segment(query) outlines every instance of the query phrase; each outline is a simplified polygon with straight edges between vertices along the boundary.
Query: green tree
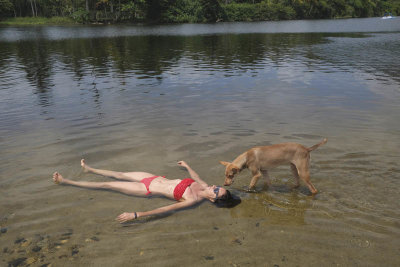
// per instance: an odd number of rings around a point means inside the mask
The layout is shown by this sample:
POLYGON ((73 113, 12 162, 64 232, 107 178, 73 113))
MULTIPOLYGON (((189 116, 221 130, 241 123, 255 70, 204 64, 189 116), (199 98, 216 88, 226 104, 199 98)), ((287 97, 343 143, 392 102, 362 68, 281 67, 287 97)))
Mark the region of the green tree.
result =
POLYGON ((121 19, 132 20, 139 20, 141 21, 145 19, 146 15, 146 1, 144 0, 129 0, 131 1, 126 1, 123 3, 119 2, 121 14, 121 19))
POLYGON ((0 0, 0 20, 2 16, 3 17, 6 17, 11 15, 13 8, 13 4, 8 0, 0 0))

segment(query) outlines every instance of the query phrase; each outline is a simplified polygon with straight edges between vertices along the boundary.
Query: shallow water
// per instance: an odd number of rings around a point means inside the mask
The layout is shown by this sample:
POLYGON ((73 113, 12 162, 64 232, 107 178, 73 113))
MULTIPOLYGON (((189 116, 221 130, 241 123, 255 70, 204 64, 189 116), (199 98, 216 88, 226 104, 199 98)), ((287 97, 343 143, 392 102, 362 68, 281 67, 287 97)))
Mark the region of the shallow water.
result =
POLYGON ((18 264, 39 266, 46 264, 73 266, 88 264, 96 266, 150 265, 317 266, 398 266, 400 247, 400 169, 399 165, 400 135, 400 74, 400 20, 365 19, 252 23, 231 23, 197 25, 69 27, 0 27, 0 212, 0 265, 18 264), (219 209, 208 203, 174 214, 143 219, 124 226, 113 220, 123 211, 148 210, 174 202, 161 198, 139 198, 106 191, 88 190, 51 184, 51 174, 56 170, 75 180, 106 181, 110 179, 82 172, 78 161, 84 157, 89 164, 99 168, 126 171, 142 170, 174 178, 185 178, 187 173, 175 165, 178 160, 186 160, 209 184, 222 184, 224 169, 219 160, 230 161, 249 147, 291 141, 310 146, 325 138, 329 143, 312 152, 311 179, 320 193, 312 199, 303 183, 299 190, 290 190, 293 181, 289 167, 283 166, 271 171, 274 186, 267 190, 259 182, 256 193, 245 193, 251 174, 245 169, 229 190, 242 198, 242 204, 232 209, 219 209))

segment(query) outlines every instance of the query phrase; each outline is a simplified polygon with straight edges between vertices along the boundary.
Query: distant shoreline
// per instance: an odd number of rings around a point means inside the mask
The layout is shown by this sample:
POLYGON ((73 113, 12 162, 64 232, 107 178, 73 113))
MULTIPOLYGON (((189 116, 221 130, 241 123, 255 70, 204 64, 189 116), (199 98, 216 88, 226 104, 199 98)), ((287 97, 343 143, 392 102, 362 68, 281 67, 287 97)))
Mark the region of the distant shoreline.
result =
MULTIPOLYGON (((9 18, 0 21, 0 26, 59 26, 82 25, 126 25, 133 24, 131 25, 139 24, 137 25, 150 24, 155 24, 150 22, 136 22, 132 21, 114 22, 100 22, 80 23, 70 18, 66 17, 53 17, 49 18, 45 17, 19 17, 17 18, 9 18)), ((278 21, 282 21, 299 20, 297 19, 287 19, 283 20, 271 20, 249 21, 218 21, 214 23, 225 22, 253 22, 278 21)), ((343 19, 350 19, 355 17, 345 16, 347 17, 339 17, 322 19, 322 20, 343 19)), ((184 24, 184 22, 180 23, 176 22, 174 23, 155 23, 159 25, 176 24, 184 24)), ((204 24, 199 22, 197 23, 191 23, 194 24, 204 24)), ((319 19, 310 19, 313 20, 321 20, 319 19)))
POLYGON ((112 1, 42 1, 33 0, 22 2, 7 0, 1 0, 0 9, 0 25, 65 25, 106 24, 157 24, 161 25, 168 24, 197 23, 238 22, 253 22, 299 20, 358 18, 382 17, 386 14, 392 14, 396 16, 400 14, 400 4, 398 0, 382 0, 367 1, 340 0, 322 1, 310 1, 298 0, 294 1, 278 0, 243 0, 239 1, 229 0, 190 0, 158 1, 148 0, 132 1, 128 0, 112 1))

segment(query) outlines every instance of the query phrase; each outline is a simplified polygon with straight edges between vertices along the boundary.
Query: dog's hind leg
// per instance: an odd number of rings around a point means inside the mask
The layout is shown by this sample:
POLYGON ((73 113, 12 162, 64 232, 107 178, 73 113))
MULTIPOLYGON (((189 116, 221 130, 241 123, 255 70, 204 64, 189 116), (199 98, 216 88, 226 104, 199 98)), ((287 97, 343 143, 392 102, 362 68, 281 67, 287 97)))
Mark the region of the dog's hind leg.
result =
POLYGON ((317 190, 313 185, 310 180, 309 163, 309 159, 306 159, 306 160, 299 162, 301 163, 296 165, 298 172, 299 176, 306 184, 313 195, 317 194, 318 191, 317 190))
POLYGON ((295 167, 297 166, 292 163, 290 163, 290 168, 291 166, 292 173, 295 179, 295 185, 292 187, 297 188, 300 186, 300 179, 297 168, 295 167))

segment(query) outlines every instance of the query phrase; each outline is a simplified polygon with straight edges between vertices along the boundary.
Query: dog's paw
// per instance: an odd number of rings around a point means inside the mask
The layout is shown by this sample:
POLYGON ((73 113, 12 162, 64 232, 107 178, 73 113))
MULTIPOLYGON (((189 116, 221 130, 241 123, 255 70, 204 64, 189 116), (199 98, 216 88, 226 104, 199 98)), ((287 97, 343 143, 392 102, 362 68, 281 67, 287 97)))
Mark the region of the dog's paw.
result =
POLYGON ((252 188, 247 188, 245 191, 248 193, 257 193, 258 191, 256 189, 252 188))

